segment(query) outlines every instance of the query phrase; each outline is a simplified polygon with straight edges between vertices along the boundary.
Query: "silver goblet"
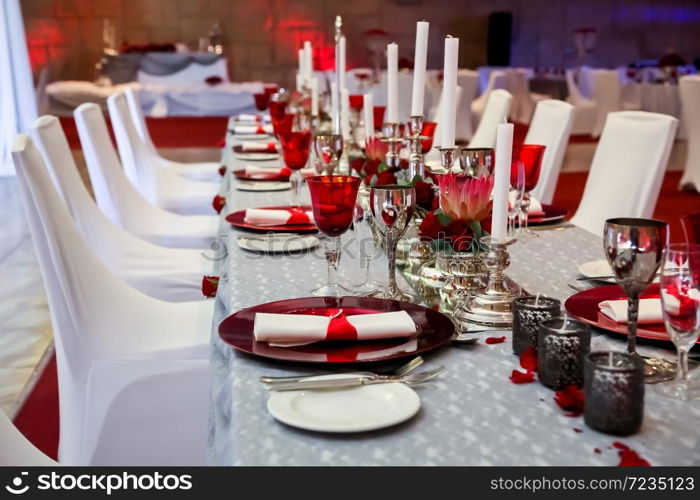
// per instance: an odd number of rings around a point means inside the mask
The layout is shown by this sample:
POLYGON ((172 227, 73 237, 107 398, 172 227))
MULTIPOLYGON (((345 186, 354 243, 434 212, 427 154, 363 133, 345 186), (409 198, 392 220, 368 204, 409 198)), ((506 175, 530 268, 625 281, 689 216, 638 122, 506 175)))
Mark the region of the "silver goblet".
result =
POLYGON ((460 164, 462 172, 472 177, 479 177, 485 175, 489 175, 493 174, 494 166, 494 148, 462 148, 460 152, 460 164))
POLYGON ((388 260, 389 275, 387 287, 370 296, 403 301, 416 301, 415 297, 399 290, 396 280, 396 251, 398 242, 407 229, 415 207, 416 199, 416 192, 412 186, 396 185, 373 186, 370 192, 370 205, 376 228, 385 239, 385 248, 388 260))
MULTIPOLYGON (((668 242, 668 223, 659 220, 635 218, 615 218, 606 220, 604 231, 604 250, 616 281, 623 289, 628 297, 628 341, 627 352, 636 355, 636 342, 638 311, 640 294, 650 283, 655 276, 662 262, 663 251, 668 242)), ((647 378, 661 376, 658 362, 647 363, 644 371, 647 378)))
POLYGON ((333 175, 339 163, 343 150, 343 138, 341 134, 319 134, 314 137, 314 149, 322 170, 318 172, 318 163, 317 165, 318 174, 333 175))

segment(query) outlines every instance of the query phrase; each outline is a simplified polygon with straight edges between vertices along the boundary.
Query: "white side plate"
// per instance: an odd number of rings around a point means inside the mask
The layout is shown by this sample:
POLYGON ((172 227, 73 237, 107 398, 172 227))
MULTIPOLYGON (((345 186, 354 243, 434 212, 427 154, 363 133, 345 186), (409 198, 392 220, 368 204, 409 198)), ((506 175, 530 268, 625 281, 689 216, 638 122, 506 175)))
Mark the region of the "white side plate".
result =
POLYGON ((258 235, 246 236, 242 235, 237 237, 237 242, 238 246, 246 250, 255 252, 274 253, 285 253, 302 251, 314 248, 319 245, 319 239, 311 235, 296 235, 285 237, 281 237, 275 234, 268 236, 265 234, 258 235))
POLYGON ((276 153, 247 152, 243 153, 234 152, 234 157, 241 160, 248 161, 266 161, 275 160, 279 159, 279 155, 276 153))
POLYGON ((243 191, 253 191, 257 192, 272 191, 282 191, 291 189, 291 184, 288 182, 260 181, 252 181, 238 180, 235 185, 236 189, 243 191))
MULTIPOLYGON (((395 425, 411 418, 417 413, 420 407, 420 399, 414 390, 403 384, 395 383, 388 383, 343 389, 323 390, 310 390, 279 392, 272 392, 267 407, 274 418, 288 425, 312 431, 345 433, 369 431, 395 425)), ((318 379, 329 378, 342 378, 344 374, 319 376, 318 379)))

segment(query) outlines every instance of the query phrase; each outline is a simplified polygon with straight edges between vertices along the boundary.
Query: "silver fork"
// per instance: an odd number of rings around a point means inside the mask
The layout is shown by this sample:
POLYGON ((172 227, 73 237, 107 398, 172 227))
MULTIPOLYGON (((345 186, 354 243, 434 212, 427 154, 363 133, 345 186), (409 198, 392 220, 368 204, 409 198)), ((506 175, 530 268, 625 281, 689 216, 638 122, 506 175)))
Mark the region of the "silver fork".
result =
MULTIPOLYGON (((267 385, 271 385, 288 382, 296 382, 303 381, 310 378, 316 377, 319 375, 306 375, 302 376, 286 376, 280 377, 260 376, 260 382, 267 385)), ((418 355, 417 357, 412 359, 407 363, 399 367, 393 372, 392 376, 402 376, 408 374, 423 364, 425 359, 418 355)), ((366 371, 360 371, 358 372, 346 372, 346 373, 359 376, 371 377, 376 376, 383 376, 374 372, 366 371)))
POLYGON ((354 387, 384 383, 401 383, 409 385, 418 385, 426 382, 442 374, 446 369, 443 365, 436 369, 428 371, 400 376, 393 375, 389 376, 382 376, 378 375, 368 376, 352 376, 340 378, 324 378, 313 380, 305 380, 294 382, 282 382, 266 385, 266 389, 280 392, 298 390, 326 389, 330 389, 354 387))

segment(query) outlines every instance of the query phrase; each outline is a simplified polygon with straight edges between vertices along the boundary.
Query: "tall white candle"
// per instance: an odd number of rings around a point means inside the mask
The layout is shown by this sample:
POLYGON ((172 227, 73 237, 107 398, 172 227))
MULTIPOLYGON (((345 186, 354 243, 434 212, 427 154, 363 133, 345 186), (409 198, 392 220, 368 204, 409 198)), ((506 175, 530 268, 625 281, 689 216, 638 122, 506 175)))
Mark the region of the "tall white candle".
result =
POLYGON ((334 134, 341 134, 341 110, 339 100, 339 96, 337 84, 335 82, 331 84, 331 108, 333 112, 332 120, 333 130, 334 134))
POLYGON ((365 139, 368 139, 374 136, 374 127, 373 98, 372 94, 365 94, 363 97, 364 128, 365 135, 365 139))
POLYGON ((302 48, 298 49, 298 73, 301 77, 303 79, 305 75, 305 63, 304 50, 305 49, 302 48))
POLYGON ((455 144, 456 102, 458 55, 459 39, 450 37, 446 37, 445 44, 443 78, 442 115, 440 121, 440 139, 441 147, 446 148, 453 148, 455 144))
POLYGON ((346 38, 343 36, 341 36, 339 42, 339 81, 340 89, 347 88, 346 79, 346 38))
POLYGON ((318 78, 312 76, 311 81, 311 112, 312 116, 319 116, 319 104, 318 83, 318 78))
POLYGON ((348 139, 350 136, 350 114, 349 97, 349 93, 347 88, 343 88, 340 93, 341 101, 341 127, 342 133, 344 138, 348 139))
POLYGON ((429 23, 422 21, 417 23, 415 51, 412 96, 411 116, 416 116, 423 115, 426 69, 429 23))
POLYGON ((301 72, 297 72, 296 75, 296 87, 297 91, 301 92, 302 91, 303 83, 303 76, 301 72))
POLYGON ((312 51, 312 46, 310 41, 304 41, 304 78, 307 86, 310 86, 313 72, 312 51))
POLYGON ((398 112, 398 45, 395 43, 390 43, 387 47, 387 108, 386 112, 387 114, 386 123, 399 123, 398 112))
POLYGON ((512 124, 506 123, 497 125, 497 132, 495 156, 495 176, 493 196, 492 218, 491 225, 491 233, 493 241, 502 243, 506 241, 507 237, 507 231, 506 226, 508 210, 508 199, 512 153, 513 133, 514 128, 512 124))

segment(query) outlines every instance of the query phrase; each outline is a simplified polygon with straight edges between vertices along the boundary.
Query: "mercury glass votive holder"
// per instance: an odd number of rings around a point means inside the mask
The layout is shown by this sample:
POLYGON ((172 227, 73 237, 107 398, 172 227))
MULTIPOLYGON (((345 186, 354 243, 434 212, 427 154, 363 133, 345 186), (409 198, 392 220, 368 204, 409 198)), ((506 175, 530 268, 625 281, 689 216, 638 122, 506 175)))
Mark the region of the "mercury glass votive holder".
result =
POLYGON ((512 345, 514 354, 519 355, 529 347, 537 348, 539 324, 542 322, 560 314, 561 305, 559 300, 553 298, 541 296, 525 296, 514 299, 513 304, 513 328, 512 345))
POLYGON ((584 422, 589 426, 600 431, 617 435, 629 435, 638 431, 643 421, 645 384, 644 383, 644 366, 641 358, 636 355, 623 352, 605 351, 607 352, 593 352, 588 355, 585 361, 584 392, 585 401, 584 422))
POLYGON ((539 327, 537 348, 538 368, 538 378, 545 386, 555 389, 560 389, 568 385, 582 386, 584 377, 584 360, 590 349, 591 332, 589 326, 579 321, 561 316, 549 319, 540 323, 539 327))

